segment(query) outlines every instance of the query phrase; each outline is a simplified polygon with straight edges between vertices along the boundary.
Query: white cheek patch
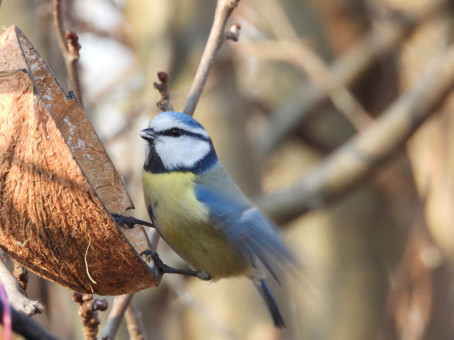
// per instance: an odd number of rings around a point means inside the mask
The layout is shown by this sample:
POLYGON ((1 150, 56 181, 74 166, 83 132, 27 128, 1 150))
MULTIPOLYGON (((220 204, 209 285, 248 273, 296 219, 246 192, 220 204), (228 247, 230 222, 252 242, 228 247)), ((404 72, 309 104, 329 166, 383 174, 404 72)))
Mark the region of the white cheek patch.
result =
POLYGON ((192 168, 198 162, 204 158, 211 150, 211 146, 208 141, 197 139, 190 136, 182 136, 178 138, 164 136, 160 136, 155 145, 158 154, 165 168, 169 170, 182 167, 185 168, 192 168))

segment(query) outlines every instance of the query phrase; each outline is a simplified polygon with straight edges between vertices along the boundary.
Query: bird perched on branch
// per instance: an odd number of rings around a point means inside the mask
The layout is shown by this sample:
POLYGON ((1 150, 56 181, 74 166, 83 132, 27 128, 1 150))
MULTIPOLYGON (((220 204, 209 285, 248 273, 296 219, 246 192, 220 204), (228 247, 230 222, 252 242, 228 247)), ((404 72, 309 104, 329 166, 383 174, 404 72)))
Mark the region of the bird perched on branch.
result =
POLYGON ((141 131, 140 136, 147 141, 146 148, 146 157, 143 170, 143 185, 145 201, 148 212, 157 230, 170 247, 192 266, 194 271, 174 269, 164 265, 164 272, 174 272, 192 275, 207 280, 216 280, 227 277, 248 276, 259 290, 271 314, 275 326, 282 328, 286 326, 277 304, 265 280, 265 273, 269 273, 278 281, 275 270, 280 266, 294 261, 292 255, 279 238, 272 225, 246 197, 226 172, 220 163, 209 135, 202 125, 188 115, 177 112, 163 112, 151 120, 148 128, 141 131))

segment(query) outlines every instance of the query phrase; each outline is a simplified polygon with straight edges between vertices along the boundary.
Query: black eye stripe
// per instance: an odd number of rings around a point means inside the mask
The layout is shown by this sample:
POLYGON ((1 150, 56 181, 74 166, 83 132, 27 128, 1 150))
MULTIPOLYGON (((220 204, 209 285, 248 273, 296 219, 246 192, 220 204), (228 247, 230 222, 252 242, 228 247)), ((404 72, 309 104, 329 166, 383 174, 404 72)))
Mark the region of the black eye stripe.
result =
POLYGON ((178 137, 186 133, 187 132, 179 128, 173 128, 171 129, 166 130, 158 133, 161 134, 159 135, 174 137, 178 137))
POLYGON ((188 136, 190 136, 201 140, 210 141, 210 138, 208 138, 200 134, 192 132, 178 128, 174 128, 170 129, 158 132, 157 133, 162 136, 179 137, 183 135, 188 136))

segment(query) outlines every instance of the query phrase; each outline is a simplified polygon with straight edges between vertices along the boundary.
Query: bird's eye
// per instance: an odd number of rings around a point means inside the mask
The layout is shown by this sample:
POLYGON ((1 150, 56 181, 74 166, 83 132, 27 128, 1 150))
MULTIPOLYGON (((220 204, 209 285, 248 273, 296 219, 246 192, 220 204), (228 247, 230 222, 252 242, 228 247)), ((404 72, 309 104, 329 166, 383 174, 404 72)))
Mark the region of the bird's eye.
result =
POLYGON ((177 128, 171 128, 173 129, 166 130, 163 134, 167 136, 174 137, 179 137, 185 132, 181 129, 177 128))

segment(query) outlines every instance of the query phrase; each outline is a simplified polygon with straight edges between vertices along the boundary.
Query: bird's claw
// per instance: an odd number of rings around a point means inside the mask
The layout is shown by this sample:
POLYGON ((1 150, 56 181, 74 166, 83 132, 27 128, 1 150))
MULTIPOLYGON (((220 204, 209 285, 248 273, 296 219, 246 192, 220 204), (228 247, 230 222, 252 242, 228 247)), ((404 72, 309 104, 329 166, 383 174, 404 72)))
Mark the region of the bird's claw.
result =
POLYGON ((163 263, 163 262, 160 258, 158 253, 148 249, 141 252, 140 255, 141 256, 145 255, 148 260, 153 260, 154 262, 155 274, 160 280, 164 274, 179 274, 191 276, 196 277, 202 280, 210 280, 211 276, 207 273, 202 271, 196 271, 180 269, 174 268, 167 265, 163 263))
POLYGON ((112 216, 116 223, 117 224, 126 226, 128 228, 134 228, 136 224, 137 225, 141 225, 154 228, 153 224, 149 222, 141 220, 131 216, 126 216, 118 214, 112 214, 112 216))

